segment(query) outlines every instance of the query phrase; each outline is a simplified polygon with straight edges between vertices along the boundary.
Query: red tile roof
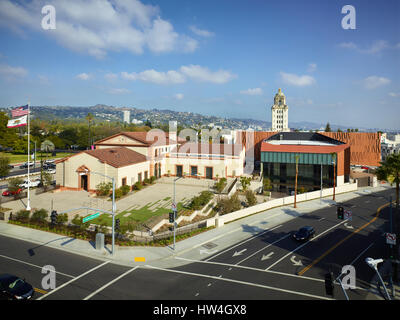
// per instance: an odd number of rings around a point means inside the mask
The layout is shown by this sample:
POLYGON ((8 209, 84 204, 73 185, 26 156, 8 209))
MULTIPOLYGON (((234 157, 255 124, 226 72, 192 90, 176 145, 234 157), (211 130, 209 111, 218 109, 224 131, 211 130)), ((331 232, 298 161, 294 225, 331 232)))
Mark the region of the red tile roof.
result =
POLYGON ((146 156, 127 148, 123 147, 115 147, 113 148, 108 148, 91 150, 87 150, 73 155, 56 161, 58 163, 63 162, 67 160, 71 157, 79 155, 85 153, 94 157, 101 161, 106 163, 114 167, 118 168, 138 163, 146 162, 147 160, 146 156))

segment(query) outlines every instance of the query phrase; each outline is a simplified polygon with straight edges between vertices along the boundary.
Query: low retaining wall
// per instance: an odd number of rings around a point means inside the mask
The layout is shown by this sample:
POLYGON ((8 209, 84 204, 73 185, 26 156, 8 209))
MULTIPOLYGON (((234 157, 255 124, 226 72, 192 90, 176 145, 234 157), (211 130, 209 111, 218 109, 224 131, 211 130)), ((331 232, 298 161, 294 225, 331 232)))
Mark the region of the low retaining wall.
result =
MULTIPOLYGON (((215 220, 214 225, 221 226, 225 223, 229 222, 263 211, 276 207, 285 205, 294 204, 294 196, 290 196, 286 197, 272 200, 247 208, 240 210, 214 218, 210 218, 215 220)), ((296 196, 296 201, 297 203, 310 200, 317 199, 320 197, 321 193, 319 190, 311 192, 300 194, 296 196)), ((357 183, 348 183, 335 188, 335 194, 345 193, 357 190, 357 183)), ((332 188, 322 190, 322 197, 330 196, 333 195, 333 188, 332 188)))

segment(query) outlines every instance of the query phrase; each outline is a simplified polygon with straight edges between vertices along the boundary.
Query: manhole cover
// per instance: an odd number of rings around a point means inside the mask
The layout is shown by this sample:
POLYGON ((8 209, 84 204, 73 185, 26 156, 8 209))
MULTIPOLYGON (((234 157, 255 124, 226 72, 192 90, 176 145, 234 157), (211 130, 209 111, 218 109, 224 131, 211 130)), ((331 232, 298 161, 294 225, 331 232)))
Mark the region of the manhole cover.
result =
POLYGON ((202 246, 207 249, 211 249, 217 246, 217 244, 210 242, 208 243, 207 243, 203 245, 202 246))

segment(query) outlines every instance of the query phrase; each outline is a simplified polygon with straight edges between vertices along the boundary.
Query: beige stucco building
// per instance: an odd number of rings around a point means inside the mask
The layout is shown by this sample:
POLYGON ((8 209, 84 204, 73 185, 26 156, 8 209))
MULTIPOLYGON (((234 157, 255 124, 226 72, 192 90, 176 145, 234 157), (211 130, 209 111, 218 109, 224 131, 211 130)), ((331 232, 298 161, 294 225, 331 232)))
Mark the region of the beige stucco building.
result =
POLYGON ((149 132, 122 132, 95 142, 95 150, 88 150, 56 161, 56 183, 61 190, 85 190, 94 192, 98 183, 111 181, 105 176, 114 177, 117 188, 123 185, 133 186, 137 181, 141 181, 152 176, 159 177, 167 175, 176 176, 186 176, 199 178, 212 179, 227 177, 237 177, 243 174, 245 158, 245 150, 242 145, 232 144, 205 144, 189 142, 176 138, 176 134, 166 134, 160 130, 149 132))

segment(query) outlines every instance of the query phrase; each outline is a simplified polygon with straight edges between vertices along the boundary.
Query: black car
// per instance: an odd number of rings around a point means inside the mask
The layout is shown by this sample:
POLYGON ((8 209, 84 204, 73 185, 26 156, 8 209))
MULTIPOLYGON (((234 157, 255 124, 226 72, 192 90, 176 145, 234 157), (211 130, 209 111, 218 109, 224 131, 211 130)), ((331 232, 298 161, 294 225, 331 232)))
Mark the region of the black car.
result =
POLYGON ((16 276, 8 274, 0 274, 0 298, 10 300, 24 300, 31 299, 34 294, 34 290, 32 286, 24 280, 16 276))
POLYGON ((293 238, 298 241, 306 241, 315 236, 315 231, 313 227, 309 226, 305 226, 301 228, 298 231, 293 234, 293 238))

